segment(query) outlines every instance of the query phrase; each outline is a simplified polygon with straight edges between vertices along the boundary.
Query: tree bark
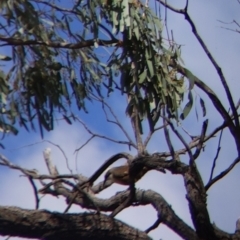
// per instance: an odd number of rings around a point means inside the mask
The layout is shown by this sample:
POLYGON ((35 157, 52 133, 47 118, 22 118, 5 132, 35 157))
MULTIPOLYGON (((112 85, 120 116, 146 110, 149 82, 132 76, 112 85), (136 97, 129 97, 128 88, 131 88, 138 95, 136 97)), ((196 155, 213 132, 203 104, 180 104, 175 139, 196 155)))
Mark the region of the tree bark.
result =
POLYGON ((86 240, 90 239, 101 240, 105 239, 128 240, 136 239, 141 240, 147 240, 151 239, 147 234, 129 226, 118 220, 114 219, 102 214, 89 213, 71 214, 64 214, 56 212, 51 212, 44 210, 28 210, 15 207, 0 207, 0 235, 7 235, 30 238, 35 238, 47 240, 58 240, 77 239, 86 240))

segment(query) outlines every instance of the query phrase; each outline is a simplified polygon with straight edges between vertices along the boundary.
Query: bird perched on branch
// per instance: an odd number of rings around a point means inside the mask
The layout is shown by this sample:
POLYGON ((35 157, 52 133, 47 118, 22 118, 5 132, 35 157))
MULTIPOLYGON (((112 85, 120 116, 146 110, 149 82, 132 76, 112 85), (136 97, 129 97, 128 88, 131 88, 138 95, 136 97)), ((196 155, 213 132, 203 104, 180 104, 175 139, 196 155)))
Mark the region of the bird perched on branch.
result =
MULTIPOLYGON (((105 177, 104 183, 108 182, 115 183, 123 185, 130 185, 131 181, 129 174, 129 165, 124 165, 122 166, 114 167, 110 169, 106 172, 105 177)), ((142 169, 132 176, 134 181, 135 182, 136 182, 142 178, 143 176, 148 170, 146 167, 143 167, 142 169)))

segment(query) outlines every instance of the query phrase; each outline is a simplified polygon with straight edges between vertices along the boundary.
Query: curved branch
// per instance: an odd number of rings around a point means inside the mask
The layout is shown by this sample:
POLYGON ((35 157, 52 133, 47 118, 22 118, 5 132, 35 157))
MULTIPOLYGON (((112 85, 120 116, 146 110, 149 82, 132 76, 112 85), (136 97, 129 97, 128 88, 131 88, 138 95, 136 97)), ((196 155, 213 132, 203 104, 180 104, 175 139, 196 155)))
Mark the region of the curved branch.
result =
POLYGON ((171 65, 172 67, 176 67, 178 72, 195 83, 201 90, 207 94, 209 98, 212 102, 216 109, 221 115, 228 126, 230 131, 234 138, 238 149, 238 146, 240 146, 240 136, 236 130, 236 128, 232 121, 231 117, 223 106, 221 102, 214 92, 214 91, 198 78, 194 75, 193 76, 192 72, 176 63, 172 62, 171 65))
POLYGON ((38 196, 38 193, 37 188, 34 182, 32 177, 28 177, 29 180, 33 188, 35 198, 36 206, 35 204, 35 209, 39 209, 39 204, 40 200, 38 196))
MULTIPOLYGON (((139 205, 146 205, 151 204, 156 210, 161 218, 163 224, 167 226, 175 232, 184 239, 199 240, 194 230, 190 227, 181 219, 174 212, 171 207, 161 195, 151 190, 143 191, 145 190, 136 190, 134 198, 134 203, 137 203, 139 205)), ((128 190, 116 194, 116 195, 108 199, 100 199, 91 194, 91 196, 86 192, 86 198, 78 195, 74 202, 79 205, 88 209, 95 209, 95 207, 99 208, 102 211, 113 211, 119 206, 127 199, 129 198, 130 190, 128 190)), ((59 189, 58 193, 64 189, 59 189)), ((72 194, 74 193, 69 193, 72 194)))
MULTIPOLYGON (((83 188, 86 186, 92 185, 105 170, 112 164, 116 161, 121 158, 125 158, 129 161, 130 161, 132 157, 130 154, 126 153, 121 153, 114 155, 111 157, 97 169, 87 181, 80 183, 80 187, 79 185, 78 188, 83 188)), ((66 213, 68 211, 75 200, 79 192, 77 190, 69 203, 67 207, 64 212, 66 213)), ((91 197, 88 198, 91 199, 91 197)))
POLYGON ((224 88, 230 105, 234 118, 236 127, 239 129, 239 123, 237 111, 235 107, 235 105, 228 85, 225 77, 220 67, 217 63, 208 49, 206 45, 198 33, 196 28, 192 20, 187 12, 185 11, 184 15, 186 20, 187 20, 192 28, 192 31, 195 36, 204 50, 206 54, 212 63, 216 70, 224 88))
POLYGON ((220 133, 219 139, 218 141, 218 145, 215 157, 214 157, 213 161, 210 175, 209 182, 212 180, 214 171, 215 169, 217 160, 221 149, 221 144, 220 146, 221 142, 223 133, 223 128, 220 133))
POLYGON ((187 11, 187 3, 185 9, 176 9, 169 5, 164 1, 162 0, 158 0, 161 4, 173 11, 177 13, 183 14, 185 17, 185 18, 190 25, 193 33, 209 59, 212 63, 217 72, 220 79, 224 88, 230 105, 234 118, 237 129, 240 127, 239 122, 237 111, 235 107, 235 105, 228 85, 225 77, 220 66, 219 66, 204 42, 200 35, 199 35, 195 25, 189 15, 187 11))
MULTIPOLYGON (((196 232, 200 239, 211 240, 216 240, 216 234, 210 220, 209 214, 207 209, 206 198, 206 191, 204 187, 202 179, 200 175, 194 161, 191 166, 185 164, 178 161, 170 160, 172 161, 166 161, 156 156, 148 156, 146 157, 140 157, 136 159, 131 163, 130 168, 130 172, 131 174, 131 169, 138 168, 143 165, 144 166, 151 166, 155 169, 161 167, 170 171, 173 173, 182 175, 184 179, 185 187, 187 191, 186 197, 189 203, 189 207, 193 222, 195 229, 196 227, 196 232)), ((162 208, 160 212, 162 221, 165 219, 162 216, 162 208)))

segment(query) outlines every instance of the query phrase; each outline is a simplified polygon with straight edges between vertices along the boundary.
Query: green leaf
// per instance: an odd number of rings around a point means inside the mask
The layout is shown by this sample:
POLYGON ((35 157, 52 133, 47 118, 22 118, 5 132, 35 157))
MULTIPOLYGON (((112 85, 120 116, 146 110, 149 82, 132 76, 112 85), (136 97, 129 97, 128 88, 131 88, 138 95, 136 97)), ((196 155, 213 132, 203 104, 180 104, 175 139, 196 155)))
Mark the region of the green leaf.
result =
POLYGON ((200 99, 200 104, 202 109, 203 117, 207 116, 206 115, 206 109, 204 100, 201 98, 200 99))
POLYGON ((139 76, 139 83, 142 84, 146 79, 147 75, 147 71, 145 69, 139 76))
POLYGON ((183 110, 183 112, 180 117, 183 121, 188 115, 192 108, 193 104, 193 97, 191 91, 189 91, 188 97, 189 101, 188 102, 185 106, 183 110))

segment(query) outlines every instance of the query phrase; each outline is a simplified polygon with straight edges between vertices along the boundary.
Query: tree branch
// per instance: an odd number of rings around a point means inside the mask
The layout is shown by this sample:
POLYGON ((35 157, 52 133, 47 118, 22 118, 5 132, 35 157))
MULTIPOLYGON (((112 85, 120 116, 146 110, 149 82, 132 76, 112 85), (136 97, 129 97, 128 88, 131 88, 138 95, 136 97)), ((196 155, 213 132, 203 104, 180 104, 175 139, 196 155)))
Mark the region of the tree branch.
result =
MULTIPOLYGON (((0 36, 0 41, 5 42, 7 42, 5 44, 1 44, 0 46, 8 46, 12 45, 17 46, 36 45, 41 45, 54 48, 76 49, 79 49, 94 46, 94 44, 96 41, 96 39, 92 39, 83 41, 77 43, 57 42, 47 42, 35 40, 25 40, 8 37, 6 37, 0 36)), ((103 46, 115 44, 115 46, 122 46, 122 41, 120 40, 103 40, 99 39, 97 43, 99 44, 97 45, 103 46)))
POLYGON ((198 78, 189 71, 188 69, 184 68, 181 66, 172 62, 171 66, 177 68, 177 71, 187 78, 194 82, 202 91, 206 93, 212 102, 216 109, 221 115, 229 128, 230 131, 235 140, 237 148, 237 150, 239 145, 240 147, 240 133, 239 135, 237 130, 236 132, 236 128, 233 123, 231 117, 223 106, 221 102, 214 92, 214 91, 198 78))
POLYGON ((102 214, 83 213, 79 214, 63 214, 54 212, 54 213, 44 210, 27 210, 14 207, 0 207, 0 235, 8 235, 29 238, 35 238, 49 240, 62 240, 75 239, 88 240, 92 239, 99 240, 110 239, 123 240, 132 239, 147 240, 152 239, 147 234, 129 226, 119 221, 102 214))
MULTIPOLYGON (((216 70, 224 88, 234 117, 236 127, 239 129, 239 121, 237 111, 233 100, 232 95, 229 88, 226 80, 221 68, 219 66, 209 50, 203 40, 198 33, 198 32, 195 25, 189 15, 187 11, 187 3, 185 9, 176 9, 169 5, 164 1, 162 0, 158 0, 161 4, 173 11, 177 13, 183 14, 185 17, 185 18, 190 25, 193 33, 197 39, 199 43, 202 47, 207 56, 212 63, 216 70)), ((238 139, 239 141, 239 147, 240 145, 240 139, 238 139)), ((238 149, 239 150, 240 152, 240 149, 238 149)))
POLYGON ((218 175, 206 184, 205 189, 206 191, 215 183, 219 180, 223 178, 225 176, 234 168, 236 164, 240 162, 240 158, 236 158, 232 164, 225 170, 218 175))
POLYGON ((186 198, 187 198, 192 219, 194 225, 196 229, 196 232, 200 239, 209 240, 217 240, 216 235, 214 231, 214 229, 210 221, 209 213, 208 213, 206 201, 207 201, 206 196, 207 196, 205 190, 201 177, 197 169, 195 162, 194 162, 192 166, 186 171, 184 175, 184 179, 185 185, 187 192, 186 198))

